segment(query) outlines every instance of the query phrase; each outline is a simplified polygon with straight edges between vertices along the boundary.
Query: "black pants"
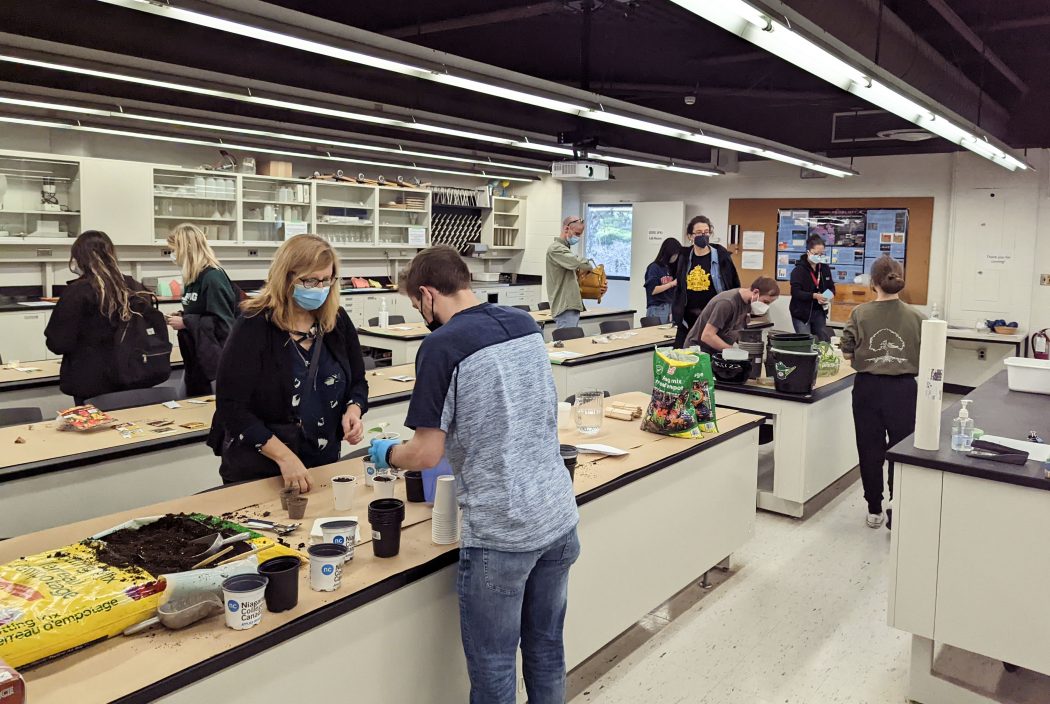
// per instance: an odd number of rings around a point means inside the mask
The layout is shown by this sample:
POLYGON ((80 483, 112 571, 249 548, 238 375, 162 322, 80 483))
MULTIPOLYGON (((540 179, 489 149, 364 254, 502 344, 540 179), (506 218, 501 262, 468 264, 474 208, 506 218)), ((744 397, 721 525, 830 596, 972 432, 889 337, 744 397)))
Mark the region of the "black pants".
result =
POLYGON ((684 312, 682 320, 676 322, 676 337, 674 349, 682 349, 685 344, 686 337, 700 315, 701 311, 687 311, 684 312))
MULTIPOLYGON (((882 513, 883 489, 883 468, 887 450, 914 432, 915 423, 917 384, 914 376, 888 376, 860 373, 855 376, 852 399, 856 438, 862 482, 869 513, 882 513)), ((891 464, 888 471, 888 484, 891 500, 893 495, 893 468, 891 464)))

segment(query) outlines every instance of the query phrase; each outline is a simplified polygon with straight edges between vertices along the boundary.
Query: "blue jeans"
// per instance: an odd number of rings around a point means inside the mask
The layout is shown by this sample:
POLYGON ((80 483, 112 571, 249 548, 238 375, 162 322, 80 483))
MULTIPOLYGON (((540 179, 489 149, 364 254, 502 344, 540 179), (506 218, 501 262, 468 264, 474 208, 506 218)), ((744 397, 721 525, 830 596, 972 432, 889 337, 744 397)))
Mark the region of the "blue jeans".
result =
POLYGON ((460 548, 458 587, 462 638, 471 685, 470 704, 514 704, 516 697, 516 653, 520 640, 525 684, 530 704, 564 704, 566 677, 563 638, 563 629, 567 603, 569 569, 581 552, 576 532, 574 528, 549 546, 539 550, 517 553, 478 548, 460 548))
POLYGON ((575 310, 566 310, 554 317, 556 324, 556 329, 559 329, 569 327, 578 327, 580 319, 581 311, 575 310))
POLYGON ((646 312, 646 316, 659 318, 661 324, 666 324, 670 322, 671 307, 670 303, 648 306, 646 312))
POLYGON ((805 321, 792 317, 793 325, 796 333, 801 333, 812 334, 817 341, 830 342, 831 336, 827 329, 827 315, 823 308, 814 307, 809 321, 805 321))

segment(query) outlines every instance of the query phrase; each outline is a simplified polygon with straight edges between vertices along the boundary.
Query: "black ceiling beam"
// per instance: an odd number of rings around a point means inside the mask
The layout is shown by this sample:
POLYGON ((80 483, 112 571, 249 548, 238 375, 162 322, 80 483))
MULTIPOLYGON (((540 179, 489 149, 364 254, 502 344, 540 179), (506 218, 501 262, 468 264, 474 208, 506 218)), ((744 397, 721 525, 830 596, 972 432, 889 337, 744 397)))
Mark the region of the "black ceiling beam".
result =
POLYGON ((425 35, 478 27, 490 26, 495 24, 547 15, 564 10, 564 2, 550 1, 525 6, 480 13, 455 18, 405 26, 389 30, 381 33, 393 38, 408 39, 425 35))
POLYGON ((926 0, 929 5, 972 47, 979 52, 984 59, 1024 95, 1030 90, 1027 84, 994 52, 989 48, 984 40, 974 32, 960 16, 949 6, 945 0, 926 0))
POLYGON ((991 32, 1009 31, 1019 29, 1027 29, 1046 26, 1050 26, 1050 14, 1045 15, 1007 20, 1002 20, 985 24, 979 27, 980 31, 991 32))

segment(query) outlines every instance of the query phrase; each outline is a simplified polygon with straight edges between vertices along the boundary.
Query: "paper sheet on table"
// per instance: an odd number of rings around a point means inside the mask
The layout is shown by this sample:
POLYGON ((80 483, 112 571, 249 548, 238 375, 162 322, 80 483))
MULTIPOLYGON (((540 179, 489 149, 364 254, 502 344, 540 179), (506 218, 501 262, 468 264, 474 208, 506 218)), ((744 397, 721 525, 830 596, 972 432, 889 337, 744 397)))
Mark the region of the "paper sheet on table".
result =
POLYGON ((43 301, 24 301, 22 302, 18 302, 17 305, 28 307, 53 307, 54 303, 43 301))
POLYGON ((404 331, 412 330, 414 328, 411 326, 391 326, 387 329, 395 330, 404 331))
POLYGON ((979 439, 1026 452, 1029 454, 1029 460, 1033 460, 1039 462, 1046 462, 1050 457, 1050 445, 1037 443, 998 436, 990 435, 984 435, 979 439))
POLYGON ((563 360, 584 356, 580 353, 567 350, 561 350, 559 351, 553 351, 549 352, 549 358, 553 360, 563 360))
POLYGON ((741 254, 741 265, 743 269, 762 269, 764 266, 764 252, 760 251, 743 251, 741 254))

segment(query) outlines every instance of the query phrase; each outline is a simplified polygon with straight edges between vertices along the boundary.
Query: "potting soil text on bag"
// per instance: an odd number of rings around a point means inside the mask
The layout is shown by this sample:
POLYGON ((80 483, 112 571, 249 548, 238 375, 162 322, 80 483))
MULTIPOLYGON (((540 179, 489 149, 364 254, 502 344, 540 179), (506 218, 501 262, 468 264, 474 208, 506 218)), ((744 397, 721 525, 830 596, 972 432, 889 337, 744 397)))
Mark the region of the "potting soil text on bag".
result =
POLYGON ((654 353, 653 369, 654 373, 654 387, 649 407, 643 418, 642 429, 648 432, 685 438, 700 438, 704 432, 717 432, 714 393, 714 379, 709 355, 698 351, 673 350, 669 348, 658 348, 654 353))
POLYGON ((163 588, 154 577, 140 570, 124 570, 106 565, 98 561, 94 550, 81 543, 26 557, 0 565, 0 656, 14 667, 20 667, 119 634, 125 628, 153 615, 159 603, 159 592, 163 588))

